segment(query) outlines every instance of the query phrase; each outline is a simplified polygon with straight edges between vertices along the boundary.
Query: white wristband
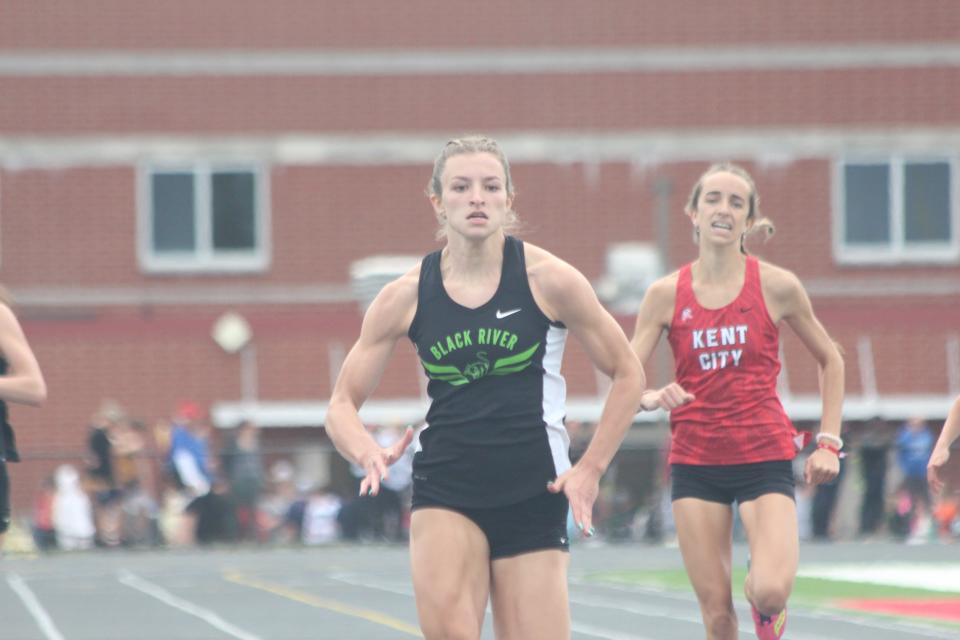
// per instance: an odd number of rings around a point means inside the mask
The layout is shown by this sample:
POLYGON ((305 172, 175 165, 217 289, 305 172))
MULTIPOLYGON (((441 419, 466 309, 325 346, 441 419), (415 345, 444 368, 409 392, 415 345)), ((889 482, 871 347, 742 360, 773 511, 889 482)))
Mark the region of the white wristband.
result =
POLYGON ((836 446, 837 449, 842 449, 844 445, 842 438, 828 433, 821 432, 817 434, 814 441, 818 444, 823 440, 827 440, 836 446))

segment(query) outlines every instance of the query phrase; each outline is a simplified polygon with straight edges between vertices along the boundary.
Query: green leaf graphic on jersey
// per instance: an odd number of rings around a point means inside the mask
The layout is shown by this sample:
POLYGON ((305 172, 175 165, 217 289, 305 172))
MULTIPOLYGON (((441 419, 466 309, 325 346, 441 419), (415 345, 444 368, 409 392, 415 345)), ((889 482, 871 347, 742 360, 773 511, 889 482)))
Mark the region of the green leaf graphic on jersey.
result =
POLYGON ((457 367, 450 365, 434 365, 421 360, 422 363, 430 378, 436 380, 449 382, 452 386, 457 386, 471 382, 461 373, 457 367))
POLYGON ((509 357, 498 359, 494 365, 494 367, 490 374, 500 376, 521 371, 531 365, 534 354, 540 345, 539 341, 526 351, 509 357))
POLYGON ((530 366, 534 354, 540 346, 539 342, 520 354, 498 359, 491 370, 486 351, 477 352, 477 360, 466 365, 462 372, 454 365, 439 365, 420 360, 430 379, 447 382, 453 386, 459 386, 488 375, 502 376, 521 371, 530 366))

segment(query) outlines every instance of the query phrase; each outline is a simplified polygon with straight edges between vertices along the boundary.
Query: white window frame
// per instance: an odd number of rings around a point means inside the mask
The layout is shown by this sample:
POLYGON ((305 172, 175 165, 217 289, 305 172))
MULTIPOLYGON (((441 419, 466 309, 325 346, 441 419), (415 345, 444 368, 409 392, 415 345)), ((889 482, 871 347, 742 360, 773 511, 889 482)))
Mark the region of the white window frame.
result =
POLYGON ((960 190, 957 158, 950 154, 928 154, 922 155, 898 155, 846 156, 835 160, 833 168, 833 246, 835 259, 841 264, 948 264, 960 261, 960 190), (918 163, 947 163, 949 170, 951 237, 948 244, 936 243, 906 243, 905 234, 903 201, 905 165, 918 163), (846 212, 844 207, 846 191, 844 170, 847 165, 888 165, 890 169, 890 241, 887 245, 869 246, 846 243, 846 212))
POLYGON ((169 162, 157 161, 141 163, 138 168, 137 185, 138 235, 138 258, 141 270, 148 273, 176 273, 221 272, 230 273, 263 272, 270 266, 270 203, 268 171, 262 163, 248 162, 203 160, 190 162, 169 162), (211 203, 212 173, 232 171, 251 172, 254 180, 255 247, 251 250, 213 250, 213 223, 211 203), (152 198, 153 176, 159 173, 192 173, 195 182, 194 199, 196 248, 192 251, 158 253, 154 251, 152 198))

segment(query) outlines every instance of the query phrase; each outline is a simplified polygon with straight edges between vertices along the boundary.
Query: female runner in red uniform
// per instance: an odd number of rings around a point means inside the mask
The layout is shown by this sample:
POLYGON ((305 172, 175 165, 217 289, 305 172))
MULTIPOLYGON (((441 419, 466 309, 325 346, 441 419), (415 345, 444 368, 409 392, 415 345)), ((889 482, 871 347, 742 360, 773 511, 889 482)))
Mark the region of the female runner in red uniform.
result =
POLYGON ((675 358, 675 381, 659 389, 649 389, 641 395, 641 410, 663 409, 671 413, 671 443, 672 503, 679 544, 687 572, 699 602, 708 640, 736 639, 738 631, 731 590, 732 503, 736 502, 748 538, 751 564, 744 586, 759 639, 779 639, 785 630, 786 605, 798 566, 799 547, 792 467, 795 431, 777 396, 779 325, 785 320, 819 364, 823 408, 817 450, 807 459, 805 481, 814 484, 830 481, 838 475, 844 367, 839 350, 814 315, 806 292, 795 274, 747 255, 742 242, 748 232, 773 226, 759 216, 757 191, 749 174, 733 164, 712 165, 694 185, 687 207, 699 249, 697 260, 652 284, 640 306, 632 347, 645 363, 665 330, 675 358))

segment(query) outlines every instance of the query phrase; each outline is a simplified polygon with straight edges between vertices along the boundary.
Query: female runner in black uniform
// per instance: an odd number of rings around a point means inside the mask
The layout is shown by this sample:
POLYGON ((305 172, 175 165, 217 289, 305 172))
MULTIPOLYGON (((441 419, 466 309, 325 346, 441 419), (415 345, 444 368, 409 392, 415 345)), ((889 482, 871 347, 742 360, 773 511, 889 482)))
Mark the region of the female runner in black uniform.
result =
POLYGON ((586 533, 592 532, 591 512, 600 479, 631 422, 644 382, 642 369, 617 322, 601 307, 587 279, 574 268, 544 250, 511 237, 513 190, 507 161, 496 142, 479 136, 449 141, 437 159, 428 194, 446 241, 444 248, 383 289, 367 311, 359 339, 345 361, 331 399, 326 428, 341 453, 367 470, 360 491, 376 494, 387 469, 411 441, 412 431, 390 449, 381 449, 362 426, 357 410, 376 385, 396 342, 405 336, 413 340, 429 382, 431 405, 415 458, 411 550, 413 579, 421 627, 427 639, 479 638, 488 598, 492 606, 497 639, 558 639, 570 636, 566 573, 568 556, 565 523, 568 499, 576 521, 586 533), (565 388, 559 370, 566 331, 579 338, 595 365, 614 380, 595 437, 578 463, 570 469, 563 423, 565 388))

